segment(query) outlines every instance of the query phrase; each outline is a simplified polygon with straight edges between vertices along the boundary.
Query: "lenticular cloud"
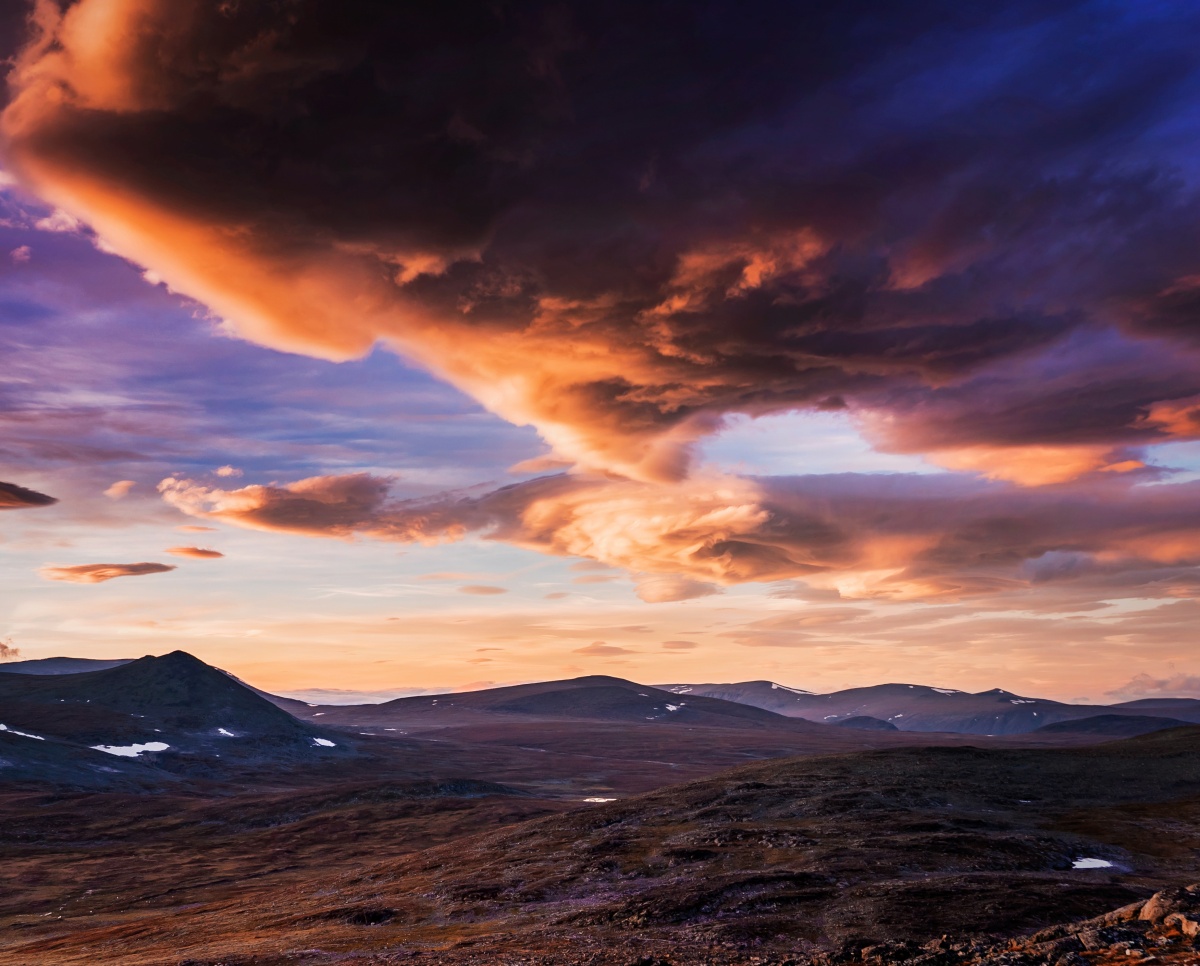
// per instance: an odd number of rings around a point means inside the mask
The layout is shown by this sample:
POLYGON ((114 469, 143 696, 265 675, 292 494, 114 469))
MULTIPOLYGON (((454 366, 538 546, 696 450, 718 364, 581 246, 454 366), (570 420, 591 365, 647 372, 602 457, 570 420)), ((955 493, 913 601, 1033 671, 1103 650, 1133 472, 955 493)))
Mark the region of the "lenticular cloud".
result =
POLYGON ((0 481, 0 510, 31 508, 48 506, 59 502, 54 498, 46 495, 14 484, 0 481))
POLYGON ((88 584, 101 583, 118 577, 139 576, 174 571, 176 566, 150 562, 115 564, 108 563, 67 566, 47 566, 40 569, 39 574, 46 580, 88 584))

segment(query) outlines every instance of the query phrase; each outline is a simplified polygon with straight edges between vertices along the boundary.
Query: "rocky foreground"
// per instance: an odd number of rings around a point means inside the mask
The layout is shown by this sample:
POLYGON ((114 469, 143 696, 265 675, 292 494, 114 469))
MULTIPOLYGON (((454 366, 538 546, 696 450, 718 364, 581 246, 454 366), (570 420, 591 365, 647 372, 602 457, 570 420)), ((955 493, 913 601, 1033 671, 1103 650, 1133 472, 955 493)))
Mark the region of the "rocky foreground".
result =
POLYGON ((717 966, 989 966, 1107 966, 1139 964, 1162 966, 1197 966, 1200 962, 1200 887, 1200 883, 1158 892, 1149 899, 1129 904, 1096 917, 1045 928, 1025 938, 994 944, 945 936, 925 943, 887 942, 866 946, 850 944, 838 952, 794 955, 762 954, 720 947, 643 952, 622 949, 625 940, 635 944, 633 937, 612 936, 609 943, 595 944, 586 940, 561 944, 550 934, 543 938, 553 951, 487 949, 472 953, 469 949, 409 950, 330 956, 317 949, 297 950, 279 957, 258 956, 176 961, 181 966, 310 966, 317 964, 452 963, 456 966, 717 966))
POLYGON ((919 946, 903 943, 875 945, 815 958, 812 962, 830 966, 853 963, 883 966, 1003 966, 1108 966, 1115 963, 1200 964, 1200 883, 1185 887, 1161 891, 1144 902, 1135 902, 1097 917, 1042 929, 1028 938, 1012 940, 1000 946, 955 942, 948 936, 919 946))

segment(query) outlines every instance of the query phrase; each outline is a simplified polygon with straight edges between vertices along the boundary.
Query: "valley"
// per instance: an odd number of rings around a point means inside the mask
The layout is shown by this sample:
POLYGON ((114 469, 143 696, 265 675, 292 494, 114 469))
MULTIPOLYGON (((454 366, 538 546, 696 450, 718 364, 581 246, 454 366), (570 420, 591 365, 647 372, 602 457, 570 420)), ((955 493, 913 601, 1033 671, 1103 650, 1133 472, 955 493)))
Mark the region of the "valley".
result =
MULTIPOLYGON (((351 706, 312 706, 263 694, 181 652, 87 672, 0 675, 6 729, 0 736, 0 861, 7 872, 0 895, 0 964, 120 963, 135 966, 355 962, 664 964, 1014 962, 986 958, 1006 943, 1200 879, 1200 728, 1185 724, 1126 739, 1124 714, 1087 729, 1051 728, 1002 737, 848 728, 784 716, 754 706, 600 677, 351 706), (127 756, 95 750, 102 741, 145 747, 155 736, 168 747, 127 756), (943 935, 955 954, 931 959, 925 945, 943 935)), ((1168 928, 1158 937, 1186 952, 1191 939, 1168 928)))

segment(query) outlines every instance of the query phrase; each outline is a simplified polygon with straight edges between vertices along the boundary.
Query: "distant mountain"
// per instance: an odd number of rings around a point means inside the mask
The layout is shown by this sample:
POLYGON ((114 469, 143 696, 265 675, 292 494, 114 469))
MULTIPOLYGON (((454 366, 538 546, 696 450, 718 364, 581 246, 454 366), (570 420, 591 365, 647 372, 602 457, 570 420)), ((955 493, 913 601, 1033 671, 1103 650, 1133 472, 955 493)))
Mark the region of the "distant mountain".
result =
POLYGON ((706 696, 754 706, 792 717, 803 717, 794 712, 808 698, 813 696, 812 692, 791 688, 766 680, 756 680, 747 682, 724 684, 700 684, 656 685, 681 696, 689 694, 706 696))
POLYGON ((1021 696, 999 688, 977 693, 909 684, 887 684, 820 694, 785 687, 768 681, 752 681, 733 684, 681 684, 660 686, 679 697, 709 696, 740 702, 792 717, 818 722, 838 723, 854 717, 867 716, 887 721, 904 731, 1007 735, 1032 732, 1047 724, 1105 714, 1126 714, 1168 717, 1191 723, 1200 723, 1200 701, 1155 699, 1112 706, 1068 704, 1051 700, 1021 696))
POLYGON ((813 729, 814 725, 749 705, 702 695, 676 695, 660 689, 614 677, 598 676, 427 696, 401 698, 381 704, 354 706, 324 706, 309 715, 321 718, 324 724, 379 723, 398 721, 436 725, 461 724, 479 720, 482 715, 529 719, 568 719, 604 722, 655 723, 693 727, 772 728, 792 731, 813 729))
POLYGON ((835 722, 839 727, 871 731, 899 731, 897 727, 890 722, 869 716, 855 716, 835 722))
POLYGON ((1062 721, 1036 729, 1035 734, 1065 735, 1070 734, 1106 735, 1118 738, 1138 736, 1177 727, 1189 727, 1192 723, 1170 718, 1141 715, 1117 714, 1103 714, 1084 718, 1062 721))
POLYGON ((217 774, 230 765, 269 767, 343 756, 350 751, 348 739, 302 723, 226 674, 178 650, 162 657, 145 657, 110 668, 71 674, 0 674, 0 724, 11 736, 68 743, 89 752, 83 757, 91 759, 99 748, 107 759, 136 759, 167 771, 195 775, 217 774))
POLYGON ((61 657, 43 658, 0 664, 0 673, 9 673, 43 675, 72 674, 107 669, 130 663, 135 659, 96 659, 61 657))
POLYGON ((1200 699, 1184 698, 1151 698, 1119 703, 1112 706, 1124 711, 1159 714, 1200 715, 1200 699))
POLYGON ((289 691, 272 697, 282 700, 289 700, 310 706, 378 704, 401 698, 428 695, 440 695, 453 693, 454 689, 450 687, 438 688, 397 688, 381 690, 358 690, 327 688, 317 688, 289 691))

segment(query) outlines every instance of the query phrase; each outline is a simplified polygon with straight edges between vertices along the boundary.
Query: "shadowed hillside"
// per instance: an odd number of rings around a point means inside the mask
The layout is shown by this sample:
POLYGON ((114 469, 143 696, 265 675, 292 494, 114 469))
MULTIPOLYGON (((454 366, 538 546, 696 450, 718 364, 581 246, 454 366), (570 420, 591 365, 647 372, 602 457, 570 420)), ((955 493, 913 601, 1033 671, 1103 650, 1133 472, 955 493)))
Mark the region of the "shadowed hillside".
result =
MULTIPOLYGON (((222 672, 179 650, 161 657, 146 657, 106 669, 72 674, 0 674, 0 722, 10 729, 82 748, 80 762, 98 753, 90 749, 100 747, 106 758, 134 757, 165 771, 214 776, 232 764, 276 765, 344 756, 349 750, 346 738, 303 723, 222 672)), ((90 768, 79 775, 90 782, 90 768)))

